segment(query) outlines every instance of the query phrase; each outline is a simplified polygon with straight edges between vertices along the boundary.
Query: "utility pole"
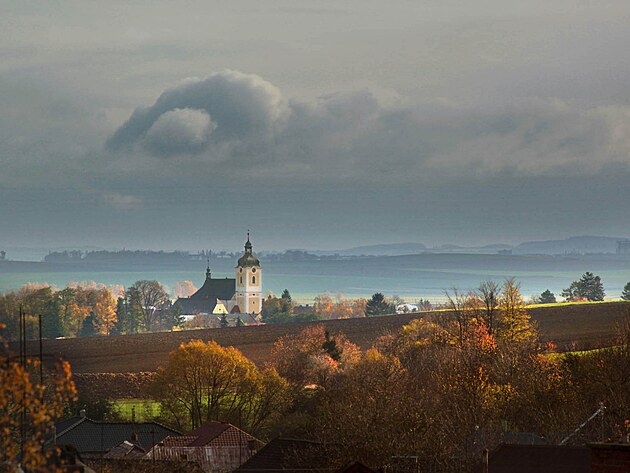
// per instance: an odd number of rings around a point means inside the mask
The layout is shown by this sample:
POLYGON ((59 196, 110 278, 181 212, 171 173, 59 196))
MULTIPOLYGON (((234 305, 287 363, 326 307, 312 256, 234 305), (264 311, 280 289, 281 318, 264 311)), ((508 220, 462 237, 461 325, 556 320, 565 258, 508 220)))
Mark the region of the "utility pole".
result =
POLYGON ((42 316, 41 312, 38 316, 39 328, 39 361, 40 381, 40 385, 43 386, 43 355, 42 332, 42 316))
MULTIPOLYGON (((19 361, 22 370, 26 370, 26 337, 25 330, 26 332, 25 316, 20 304, 19 311, 19 352, 20 350, 19 361)), ((24 457, 25 427, 26 418, 25 415, 26 393, 26 383, 23 383, 20 413, 20 465, 23 463, 24 457)))

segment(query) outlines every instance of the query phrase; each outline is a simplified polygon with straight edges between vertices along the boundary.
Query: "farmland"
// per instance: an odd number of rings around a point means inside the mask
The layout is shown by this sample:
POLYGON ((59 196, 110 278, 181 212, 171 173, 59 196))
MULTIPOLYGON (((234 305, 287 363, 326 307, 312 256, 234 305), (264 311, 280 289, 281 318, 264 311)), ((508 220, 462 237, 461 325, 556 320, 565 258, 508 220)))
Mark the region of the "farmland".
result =
MULTIPOLYGON (((313 323, 293 323, 261 326, 170 332, 104 337, 93 337, 58 340, 45 340, 43 345, 46 355, 63 356, 70 361, 75 373, 131 372, 154 371, 167 359, 168 353, 182 343, 193 339, 214 340, 222 346, 235 346, 258 365, 264 365, 268 360, 274 342, 281 336, 295 334, 313 323)), ((616 322, 625 315, 630 313, 630 303, 618 302, 534 307, 529 309, 531 316, 539 325, 543 340, 555 342, 560 350, 575 349, 587 349, 612 345, 616 322)), ((332 332, 344 332, 351 341, 366 349, 381 335, 397 330, 411 320, 429 313, 420 313, 355 319, 333 320, 321 322, 332 332)), ((32 354, 36 351, 36 343, 32 342, 29 348, 32 354)))

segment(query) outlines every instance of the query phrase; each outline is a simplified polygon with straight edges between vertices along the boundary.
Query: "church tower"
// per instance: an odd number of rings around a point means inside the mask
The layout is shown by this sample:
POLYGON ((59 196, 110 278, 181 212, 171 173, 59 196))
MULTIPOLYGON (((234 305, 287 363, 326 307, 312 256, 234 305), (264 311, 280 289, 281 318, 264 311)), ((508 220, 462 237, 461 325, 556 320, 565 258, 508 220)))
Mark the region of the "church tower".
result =
POLYGON ((253 314, 260 314, 262 307, 262 299, 261 295, 262 283, 262 273, 259 260, 252 254, 252 246, 248 232, 244 255, 238 261, 236 269, 236 303, 242 313, 253 314))

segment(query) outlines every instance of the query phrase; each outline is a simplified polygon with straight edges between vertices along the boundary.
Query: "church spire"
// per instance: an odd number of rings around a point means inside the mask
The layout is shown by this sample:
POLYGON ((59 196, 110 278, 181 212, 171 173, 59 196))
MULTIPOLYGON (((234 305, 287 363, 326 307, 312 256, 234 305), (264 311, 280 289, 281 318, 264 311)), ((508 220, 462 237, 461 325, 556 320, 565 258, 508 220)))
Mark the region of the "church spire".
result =
POLYGON ((245 250, 246 254, 251 254, 252 252, 252 245, 250 241, 250 232, 248 228, 247 235, 247 241, 245 244, 245 250))
POLYGON ((206 279, 211 279, 210 259, 211 252, 209 250, 207 257, 207 264, 206 275, 206 279))

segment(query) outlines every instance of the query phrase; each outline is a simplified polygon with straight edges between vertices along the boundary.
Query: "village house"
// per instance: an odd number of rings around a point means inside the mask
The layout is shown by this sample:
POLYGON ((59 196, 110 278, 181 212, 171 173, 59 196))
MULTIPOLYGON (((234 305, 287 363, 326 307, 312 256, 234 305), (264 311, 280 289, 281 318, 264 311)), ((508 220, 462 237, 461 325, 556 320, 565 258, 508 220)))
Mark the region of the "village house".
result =
POLYGON ((59 421, 55 425, 55 444, 59 446, 68 445, 74 447, 84 460, 92 458, 101 458, 115 447, 120 447, 125 441, 134 445, 136 452, 149 450, 153 445, 166 437, 172 437, 181 436, 180 432, 155 422, 121 422, 95 421, 87 417, 85 411, 81 410, 80 415, 59 421))
POLYGON ((187 435, 167 437, 162 440, 147 452, 145 458, 157 460, 180 461, 187 461, 196 463, 207 473, 221 473, 233 471, 245 462, 262 447, 263 443, 249 434, 229 423, 214 421, 209 421, 187 435))

